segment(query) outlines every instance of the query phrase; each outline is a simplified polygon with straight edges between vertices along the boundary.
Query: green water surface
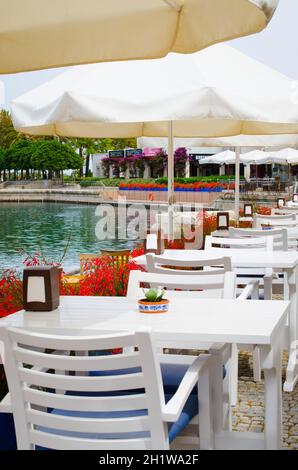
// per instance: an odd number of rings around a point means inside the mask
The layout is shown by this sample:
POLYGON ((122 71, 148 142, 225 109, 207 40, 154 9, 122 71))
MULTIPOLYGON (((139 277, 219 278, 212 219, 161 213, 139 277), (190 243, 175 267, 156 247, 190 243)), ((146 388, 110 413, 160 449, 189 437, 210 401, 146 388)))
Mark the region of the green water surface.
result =
POLYGON ((20 253, 20 249, 24 249, 29 252, 41 251, 47 258, 59 261, 63 255, 65 248, 68 246, 63 263, 64 268, 69 268, 75 265, 79 265, 79 253, 96 253, 103 249, 122 249, 134 247, 134 240, 98 240, 95 233, 95 228, 100 218, 95 214, 96 206, 54 203, 0 203, 0 270, 12 267, 22 267, 24 255, 20 253))

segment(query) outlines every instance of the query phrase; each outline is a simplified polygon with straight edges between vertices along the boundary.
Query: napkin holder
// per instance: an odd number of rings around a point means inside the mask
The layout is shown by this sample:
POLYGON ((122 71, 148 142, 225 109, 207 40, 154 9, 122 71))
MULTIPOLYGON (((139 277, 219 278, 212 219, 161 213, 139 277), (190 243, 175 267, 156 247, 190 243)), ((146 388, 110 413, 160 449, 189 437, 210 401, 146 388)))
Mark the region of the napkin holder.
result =
POLYGON ((34 266, 25 268, 23 272, 23 297, 24 309, 28 311, 54 311, 59 305, 59 279, 60 275, 58 267, 48 266, 34 266))

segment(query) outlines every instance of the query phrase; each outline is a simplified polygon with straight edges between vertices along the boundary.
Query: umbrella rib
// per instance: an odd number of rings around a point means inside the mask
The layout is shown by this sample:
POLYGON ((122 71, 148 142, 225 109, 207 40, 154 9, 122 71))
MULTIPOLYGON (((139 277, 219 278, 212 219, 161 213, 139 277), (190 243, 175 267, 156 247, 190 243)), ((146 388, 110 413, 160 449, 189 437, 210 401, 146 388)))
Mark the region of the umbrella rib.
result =
POLYGON ((175 9, 178 12, 180 12, 183 6, 183 4, 181 0, 163 0, 164 2, 164 3, 168 4, 171 8, 175 9))

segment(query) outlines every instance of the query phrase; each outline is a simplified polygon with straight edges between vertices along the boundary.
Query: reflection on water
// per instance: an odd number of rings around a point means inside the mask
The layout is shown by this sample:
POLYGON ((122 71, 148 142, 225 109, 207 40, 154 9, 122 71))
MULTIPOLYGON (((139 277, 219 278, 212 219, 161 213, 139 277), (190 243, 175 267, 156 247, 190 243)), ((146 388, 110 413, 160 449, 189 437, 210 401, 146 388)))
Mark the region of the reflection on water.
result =
POLYGON ((19 252, 20 247, 31 253, 40 249, 45 256, 57 261, 61 258, 69 239, 69 244, 63 265, 67 267, 79 264, 79 253, 95 253, 103 249, 123 249, 133 247, 134 242, 130 240, 110 240, 98 241, 95 234, 95 227, 100 218, 95 213, 96 206, 52 203, 0 203, 0 270, 10 267, 21 266, 23 256, 19 252))

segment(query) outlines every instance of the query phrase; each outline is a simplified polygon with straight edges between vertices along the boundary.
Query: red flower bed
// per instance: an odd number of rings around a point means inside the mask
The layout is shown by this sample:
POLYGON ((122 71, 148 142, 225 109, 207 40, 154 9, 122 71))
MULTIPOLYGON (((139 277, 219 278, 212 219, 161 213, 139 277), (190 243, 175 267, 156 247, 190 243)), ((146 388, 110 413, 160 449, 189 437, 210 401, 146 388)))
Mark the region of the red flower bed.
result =
POLYGON ((126 295, 129 276, 130 272, 134 270, 138 270, 142 269, 134 262, 129 262, 126 264, 118 264, 114 258, 107 256, 95 259, 88 263, 87 269, 88 273, 80 283, 79 291, 78 294, 84 296, 124 296, 126 295))
MULTIPOLYGON (((208 183, 206 182, 198 182, 194 183, 175 183, 174 187, 176 191, 192 191, 219 192, 225 189, 234 189, 234 184, 230 185, 225 184, 217 182, 208 183)), ((164 184, 150 183, 120 183, 119 188, 121 190, 139 190, 148 191, 146 190, 155 191, 166 191, 168 187, 164 184)))
POLYGON ((14 270, 8 270, 4 271, 0 280, 0 317, 4 317, 17 311, 21 309, 23 304, 22 282, 18 273, 14 270))

